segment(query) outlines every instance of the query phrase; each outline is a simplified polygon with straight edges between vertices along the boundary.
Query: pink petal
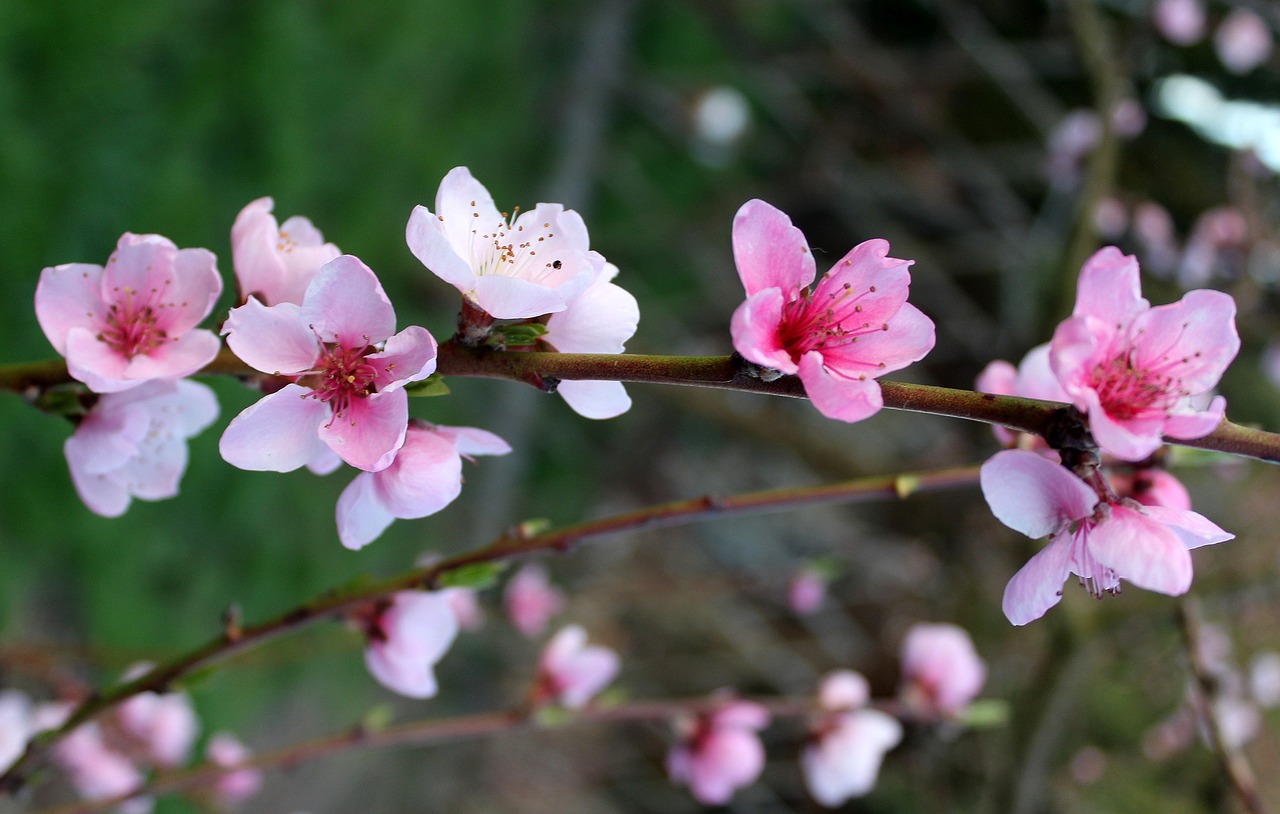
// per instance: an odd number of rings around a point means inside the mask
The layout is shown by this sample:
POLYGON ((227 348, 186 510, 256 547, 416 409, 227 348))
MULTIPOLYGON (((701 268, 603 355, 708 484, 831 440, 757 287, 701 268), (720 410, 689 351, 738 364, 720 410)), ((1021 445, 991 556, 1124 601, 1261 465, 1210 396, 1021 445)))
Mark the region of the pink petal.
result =
POLYGON ((179 378, 194 374, 211 362, 216 357, 222 344, 210 330, 191 330, 147 352, 133 356, 125 369, 124 379, 142 381, 164 378, 179 378))
POLYGON ((112 302, 124 299, 129 291, 144 293, 161 286, 167 278, 172 286, 173 261, 178 249, 169 239, 154 234, 142 235, 126 233, 119 239, 116 249, 109 258, 102 280, 103 299, 112 302))
MULTIPOLYGON (((467 167, 456 167, 446 174, 439 185, 435 201, 435 214, 449 243, 457 255, 464 260, 469 270, 472 265, 472 248, 475 242, 475 232, 479 227, 491 231, 503 218, 486 188, 472 176, 467 167)), ((435 273, 443 278, 441 271, 428 266, 435 273)))
POLYGON ((1102 409, 1095 391, 1087 390, 1083 394, 1091 432, 1100 449, 1123 461, 1140 461, 1150 456, 1163 444, 1162 434, 1166 421, 1160 416, 1141 417, 1125 420, 1114 419, 1102 409))
POLYGON ((804 385, 806 393, 818 411, 826 417, 847 422, 856 422, 874 415, 884 405, 879 383, 869 377, 864 379, 850 378, 835 374, 823 364, 823 355, 816 351, 809 351, 801 360, 798 374, 804 385))
POLYGON ((980 482, 983 493, 994 515, 1007 526, 1033 538, 1040 538, 1065 528, 1070 522, 1090 516, 1099 499, 1090 487, 1063 467, 1027 450, 1006 450, 997 453, 981 466, 980 482))
POLYGON ((1017 370, 1010 362, 1003 360, 996 360, 989 363, 980 373, 975 382, 975 388, 980 392, 998 395, 1015 396, 1015 384, 1017 376, 1017 370))
POLYGON ((302 316, 300 306, 287 302, 269 307, 265 306, 254 297, 250 297, 244 305, 231 309, 222 329, 227 338, 227 344, 242 361, 260 371, 271 374, 291 375, 310 370, 316 364, 321 352, 320 341, 302 316))
POLYGON ((267 396, 247 408, 231 421, 220 440, 219 450, 225 461, 244 470, 287 472, 302 467, 319 455, 323 444, 318 434, 319 426, 330 417, 329 405, 310 397, 311 391, 297 384, 289 384, 276 393, 267 396))
POLYGON ((89 264, 73 263, 43 269, 35 292, 35 312, 41 328, 56 351, 65 357, 67 333, 73 328, 80 327, 95 333, 105 322, 107 310, 101 295, 102 267, 89 264))
POLYGON ((434 431, 449 438, 453 441, 458 452, 465 457, 480 455, 505 455, 512 451, 510 445, 497 435, 483 430, 468 427, 436 426, 434 431))
POLYGON ((497 274, 485 274, 476 278, 472 298, 482 310, 498 319, 521 319, 541 316, 563 310, 566 306, 564 295, 554 289, 523 279, 497 274))
POLYGON ((907 300, 910 280, 909 268, 911 261, 888 257, 889 243, 882 239, 871 239, 857 245, 832 266, 830 270, 818 283, 813 295, 818 302, 825 296, 854 297, 861 310, 857 316, 874 325, 890 321, 907 300))
POLYGON ((1138 317, 1133 324, 1134 343, 1133 364, 1140 369, 1158 369, 1161 373, 1181 380, 1181 386, 1190 393, 1199 393, 1213 388, 1240 348, 1240 342, 1234 321, 1236 310, 1233 298, 1221 292, 1205 290, 1190 291, 1178 302, 1153 308, 1138 317))
POLYGON ((1020 626, 1039 618, 1061 600, 1062 587, 1070 573, 1069 565, 1071 550, 1071 539, 1064 535, 1054 537, 1045 548, 1035 554, 1014 576, 1007 585, 1002 600, 1002 610, 1013 625, 1020 626))
POLYGON ((628 411, 632 403, 622 383, 610 381, 570 381, 566 380, 559 383, 556 391, 576 413, 586 418, 600 420, 614 418, 628 411))
POLYGON ((402 389, 376 393, 367 397, 353 399, 342 416, 335 415, 319 427, 319 438, 351 466, 368 471, 377 471, 388 466, 404 441, 408 418, 408 397, 402 389))
POLYGON ((749 296, 734 312, 731 322, 731 334, 734 349, 750 362, 790 374, 796 373, 798 369, 789 352, 782 344, 779 337, 785 296, 780 289, 772 288, 759 291, 749 296))
POLYGON ((736 789, 754 782, 763 769, 765 759, 764 750, 759 738, 752 732, 737 730, 715 732, 707 738, 695 757, 689 779, 689 788, 694 797, 702 803, 710 805, 720 805, 728 802, 736 789))
POLYGON ((336 342, 344 348, 359 348, 384 341, 395 332, 395 311, 377 278, 369 267, 352 255, 343 255, 321 267, 309 286, 301 307, 301 319, 304 324, 312 326, 324 342, 336 342))
POLYGON ((141 384, 142 380, 126 380, 128 361, 125 356, 98 339, 95 333, 80 327, 74 327, 67 332, 65 354, 70 375, 85 384, 93 391, 99 393, 118 392, 141 384))
MULTIPOLYGON (((459 289, 464 294, 474 289, 476 277, 469 263, 469 251, 466 258, 460 256, 461 248, 456 248, 450 239, 440 218, 422 206, 416 206, 412 212, 406 227, 406 241, 413 255, 429 270, 439 278, 459 289)), ((458 246, 466 247, 465 234, 460 234, 458 246)))
POLYGON ((411 591, 394 594, 392 607, 383 614, 381 625, 387 641, 371 642, 365 652, 366 664, 372 675, 386 687, 408 697, 422 698, 433 697, 438 689, 432 668, 447 651, 457 634, 457 621, 445 596, 439 593, 411 591))
POLYGON ((1054 374, 1050 361, 1051 344, 1045 343, 1034 348, 1028 352, 1019 365, 1016 388, 1013 395, 1050 401, 1070 402, 1071 398, 1064 390, 1058 379, 1054 374))
POLYGON ((870 684, 864 676, 852 670, 837 670, 825 676, 819 686, 818 695, 818 704, 823 710, 834 711, 850 710, 866 705, 871 697, 870 684))
POLYGON ((1166 526, 1176 534, 1189 550, 1234 539, 1235 535, 1228 532, 1198 513, 1188 510, 1149 505, 1144 507, 1145 513, 1153 520, 1166 526))
POLYGON ((395 519, 380 503, 373 482, 376 473, 362 472, 342 491, 336 506, 336 522, 340 541, 345 548, 359 550, 382 534, 395 519))
POLYGON ((624 349, 624 343, 635 334, 639 318, 638 302, 631 294, 613 283, 602 281, 590 287, 568 305, 565 310, 552 315, 547 323, 547 332, 543 339, 561 353, 621 353, 624 349))
POLYGON ((935 326, 931 319, 910 303, 904 303, 888 323, 888 330, 881 330, 860 336, 857 343, 838 346, 823 350, 822 355, 827 368, 851 377, 865 374, 869 377, 875 377, 901 369, 923 358, 932 350, 935 344, 935 326))
POLYGON ((379 372, 375 380, 378 390, 385 392, 396 390, 409 383, 425 379, 436 371, 437 343, 425 328, 411 325, 387 340, 381 352, 367 355, 366 360, 377 367, 379 372))
POLYGON ((1162 428, 1165 435, 1174 438, 1186 440, 1201 438, 1215 430, 1225 418, 1226 400, 1221 396, 1217 396, 1212 399, 1208 408, 1203 411, 1185 414, 1173 413, 1166 418, 1162 428))
POLYGON ((172 268, 155 287, 160 289, 159 295, 162 299, 160 313, 161 323, 171 336, 183 333, 193 328, 210 313, 222 290, 222 281, 216 267, 216 259, 212 252, 201 248, 179 249, 172 259, 172 268))
POLYGON ((131 496, 125 483, 113 477, 113 473, 93 473, 78 464, 69 448, 64 445, 64 451, 73 485, 78 495, 87 508, 101 516, 111 518, 122 516, 131 504, 131 496))
POLYGON ((1133 316, 1149 307, 1149 303, 1141 295, 1138 262, 1133 256, 1122 254, 1115 246, 1108 246, 1098 251, 1088 259, 1081 270, 1077 290, 1077 297, 1073 316, 1090 315, 1111 326, 1127 325, 1133 316))
POLYGON ((407 432, 403 443, 390 466, 373 474, 374 489, 381 505, 389 514, 402 519, 421 518, 439 511, 455 499, 460 494, 462 482, 461 459, 451 438, 433 431, 414 428, 407 432))
POLYGON ((1110 519, 1097 524, 1088 534, 1087 545, 1097 562, 1114 570, 1117 575, 1139 587, 1171 595, 1180 595, 1189 589, 1192 578, 1192 562, 1187 547, 1167 526, 1148 516, 1123 506, 1112 505, 1110 519))
POLYGON ((764 201, 754 199, 742 205, 735 216, 732 229, 733 252, 739 275, 749 298, 760 291, 776 288, 788 294, 810 285, 816 277, 815 261, 802 232, 794 226, 787 215, 764 201))

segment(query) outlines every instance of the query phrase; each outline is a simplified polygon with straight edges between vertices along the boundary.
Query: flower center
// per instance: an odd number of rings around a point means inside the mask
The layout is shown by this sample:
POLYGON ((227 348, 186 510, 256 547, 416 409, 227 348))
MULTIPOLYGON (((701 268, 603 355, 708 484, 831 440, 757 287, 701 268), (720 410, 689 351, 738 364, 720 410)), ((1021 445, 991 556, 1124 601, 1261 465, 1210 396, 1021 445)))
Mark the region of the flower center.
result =
POLYGON ((1156 369, 1136 367, 1131 361, 1131 351, 1127 349, 1108 361, 1095 366, 1091 373, 1092 384, 1106 413, 1121 420, 1134 418, 1149 410, 1166 411, 1178 397, 1185 394, 1180 387, 1180 380, 1174 376, 1156 369))
MULTIPOLYGON (((813 290, 801 290, 798 297, 784 305, 779 339, 797 363, 806 352, 832 350, 856 344, 860 336, 888 330, 888 323, 873 324, 863 316, 862 299, 876 292, 875 285, 856 292, 850 283, 829 284, 830 275, 822 279, 813 290)), ((868 369, 884 367, 883 363, 870 361, 863 363, 868 369)))
POLYGON ((159 326, 159 318, 153 305, 134 290, 126 287, 123 291, 123 297, 110 305, 107 312, 105 324, 98 334, 98 339, 127 358, 149 352, 168 340, 167 332, 159 326))
MULTIPOLYGON (((477 275, 496 275, 513 276, 546 285, 554 285, 562 275, 563 262, 557 258, 538 259, 539 246, 555 236, 548 221, 526 230, 525 224, 516 222, 520 207, 515 207, 510 215, 503 211, 499 220, 486 229, 479 223, 480 213, 473 211, 471 216, 477 220, 477 228, 471 230, 473 237, 473 267, 477 275)), ((475 209, 476 204, 473 200, 470 205, 475 209)))
POLYGON ((347 348, 337 344, 321 343, 322 349, 315 370, 306 376, 306 382, 312 389, 304 398, 311 397, 328 403, 332 410, 332 418, 325 428, 331 427, 334 420, 345 419, 353 400, 365 398, 375 392, 379 368, 367 360, 367 354, 377 350, 368 344, 358 347, 347 348))

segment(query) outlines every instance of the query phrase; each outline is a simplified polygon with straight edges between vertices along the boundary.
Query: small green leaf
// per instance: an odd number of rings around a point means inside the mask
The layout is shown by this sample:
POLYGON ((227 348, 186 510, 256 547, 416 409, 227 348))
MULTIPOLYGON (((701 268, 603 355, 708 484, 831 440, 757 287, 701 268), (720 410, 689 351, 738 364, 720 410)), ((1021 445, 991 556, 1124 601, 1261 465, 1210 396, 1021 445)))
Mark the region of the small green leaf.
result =
POLYGON ((514 530, 515 536, 522 540, 528 539, 539 535, 553 528, 553 524, 550 519, 544 518, 535 518, 523 521, 516 526, 514 530))
POLYGON ((541 323, 533 322, 502 326, 486 341, 489 345, 501 347, 516 347, 529 346, 535 344, 539 338, 547 333, 547 326, 541 323))
POLYGON ((537 708, 534 714, 536 722, 541 726, 551 728, 561 726, 571 722, 574 716, 572 712, 561 707, 557 706, 548 706, 544 705, 537 708))
POLYGON ((379 704, 369 709, 360 720, 360 728, 367 733, 376 733, 385 730, 393 720, 394 714, 392 707, 387 704, 379 704))
POLYGON ((411 383, 404 388, 406 393, 412 397, 433 397, 447 395, 451 392, 440 374, 433 374, 423 380, 411 383))
POLYGON ((959 721, 966 726, 975 729, 985 729, 1003 726, 1008 722, 1010 711, 1007 702, 1002 699, 980 699, 972 703, 959 714, 959 721))
POLYGON ((486 562, 467 565, 454 570, 447 571, 439 577, 438 584, 441 588, 456 587, 468 588, 474 590, 482 590, 494 584, 501 573, 507 567, 507 563, 495 562, 486 562))

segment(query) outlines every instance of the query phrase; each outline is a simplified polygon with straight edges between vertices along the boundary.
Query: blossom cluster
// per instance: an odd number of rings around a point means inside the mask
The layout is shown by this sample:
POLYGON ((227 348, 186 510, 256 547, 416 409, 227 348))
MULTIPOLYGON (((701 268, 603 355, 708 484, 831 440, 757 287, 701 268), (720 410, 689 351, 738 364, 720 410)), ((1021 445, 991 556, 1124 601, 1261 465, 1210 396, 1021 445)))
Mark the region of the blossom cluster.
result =
MULTIPOLYGON (((199 733, 199 721, 188 696, 180 691, 163 694, 145 692, 132 697, 103 716, 74 728, 56 747, 52 757, 78 794, 86 800, 109 799, 133 794, 144 787, 149 774, 182 768, 189 760, 199 733)), ((64 701, 33 703, 27 695, 17 690, 0 691, 0 772, 16 761, 31 736, 63 725, 74 705, 64 701)), ((225 808, 254 795, 261 784, 261 771, 241 766, 252 753, 232 734, 220 731, 207 738, 204 757, 211 765, 225 769, 210 786, 212 801, 225 808)), ((116 809, 127 814, 146 814, 154 808, 151 797, 136 795, 116 809)), ((150 667, 140 663, 125 673, 124 680, 138 677, 150 667)))

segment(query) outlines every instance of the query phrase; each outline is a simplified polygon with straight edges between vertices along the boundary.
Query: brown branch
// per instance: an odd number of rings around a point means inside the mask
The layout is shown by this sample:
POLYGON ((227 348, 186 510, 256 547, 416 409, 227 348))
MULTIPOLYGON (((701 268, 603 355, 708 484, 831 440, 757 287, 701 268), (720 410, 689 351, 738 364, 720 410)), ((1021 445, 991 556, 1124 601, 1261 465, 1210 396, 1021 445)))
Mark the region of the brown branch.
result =
POLYGON ((722 497, 706 496, 667 503, 536 533, 519 526, 489 544, 366 586, 329 592, 265 622, 226 631, 185 655, 157 666, 137 678, 96 693, 84 700, 60 727, 32 737, 21 757, 0 776, 0 794, 21 787, 37 762, 45 757, 52 746, 80 725, 140 693, 169 691, 178 680, 205 666, 318 621, 338 617, 362 604, 402 591, 436 587, 443 576, 469 565, 498 562, 542 552, 566 550, 577 542, 633 530, 667 527, 719 517, 785 510, 816 505, 848 503, 876 499, 902 499, 917 492, 928 492, 970 485, 977 481, 978 467, 970 466, 899 475, 870 477, 817 486, 767 490, 722 497))

